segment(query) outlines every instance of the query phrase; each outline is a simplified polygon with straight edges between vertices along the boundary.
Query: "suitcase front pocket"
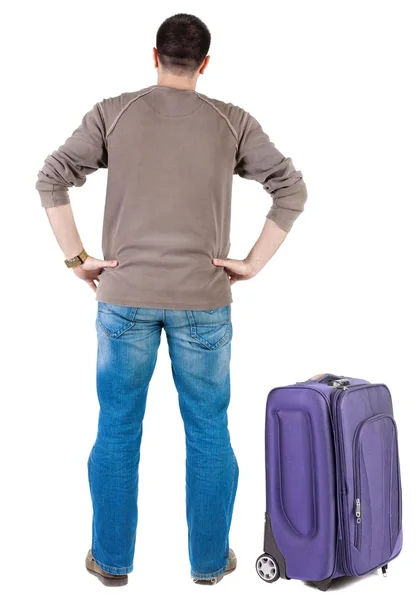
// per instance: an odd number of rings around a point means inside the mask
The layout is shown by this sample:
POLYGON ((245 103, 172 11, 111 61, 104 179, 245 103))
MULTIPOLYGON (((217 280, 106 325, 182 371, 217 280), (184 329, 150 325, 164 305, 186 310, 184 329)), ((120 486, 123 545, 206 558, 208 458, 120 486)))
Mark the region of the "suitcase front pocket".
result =
POLYGON ((401 501, 397 433, 396 425, 392 416, 385 414, 380 414, 369 418, 361 423, 356 430, 353 445, 354 495, 354 546, 362 553, 365 563, 373 567, 387 560, 391 555, 401 527, 401 501))

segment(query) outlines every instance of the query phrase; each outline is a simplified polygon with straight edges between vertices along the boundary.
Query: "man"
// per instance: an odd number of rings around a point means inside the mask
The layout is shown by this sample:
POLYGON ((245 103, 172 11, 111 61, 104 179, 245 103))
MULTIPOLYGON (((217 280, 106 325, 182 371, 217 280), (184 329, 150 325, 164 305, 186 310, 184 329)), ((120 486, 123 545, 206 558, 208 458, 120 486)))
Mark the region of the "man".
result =
POLYGON ((210 98, 196 91, 197 80, 209 64, 210 31, 202 21, 189 14, 177 14, 161 23, 153 52, 158 84, 98 102, 84 117, 81 124, 60 148, 48 156, 35 184, 68 267, 94 290, 98 304, 96 323, 98 345, 97 364, 97 388, 100 407, 97 436, 88 459, 88 474, 93 507, 92 545, 86 558, 86 568, 107 585, 124 585, 133 567, 137 521, 138 469, 143 417, 149 383, 154 370, 162 328, 166 331, 173 374, 186 433, 186 500, 191 576, 196 583, 215 584, 236 568, 236 558, 229 546, 229 533, 238 479, 238 465, 230 443, 227 414, 230 398, 231 284, 254 277, 275 253, 303 208, 308 194, 301 173, 276 148, 255 118, 236 105, 210 98), (229 243, 232 175, 259 181, 271 197, 271 205, 261 235, 244 260, 228 259, 229 243), (84 185, 87 175, 100 168, 109 168, 103 228, 103 260, 87 255, 74 222, 67 188, 84 185))

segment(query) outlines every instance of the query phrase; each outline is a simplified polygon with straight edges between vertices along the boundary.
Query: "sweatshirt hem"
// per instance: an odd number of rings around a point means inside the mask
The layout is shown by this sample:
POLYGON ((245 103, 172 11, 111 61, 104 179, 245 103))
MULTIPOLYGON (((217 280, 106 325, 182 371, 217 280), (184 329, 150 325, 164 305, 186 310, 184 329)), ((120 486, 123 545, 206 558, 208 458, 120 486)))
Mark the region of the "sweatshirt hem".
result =
POLYGON ((96 301, 112 304, 140 308, 155 308, 171 310, 210 310, 217 309, 232 303, 233 301, 231 296, 222 300, 211 303, 180 303, 168 301, 163 302, 146 300, 142 301, 141 298, 131 299, 129 298, 113 297, 103 294, 98 291, 96 295, 96 301))

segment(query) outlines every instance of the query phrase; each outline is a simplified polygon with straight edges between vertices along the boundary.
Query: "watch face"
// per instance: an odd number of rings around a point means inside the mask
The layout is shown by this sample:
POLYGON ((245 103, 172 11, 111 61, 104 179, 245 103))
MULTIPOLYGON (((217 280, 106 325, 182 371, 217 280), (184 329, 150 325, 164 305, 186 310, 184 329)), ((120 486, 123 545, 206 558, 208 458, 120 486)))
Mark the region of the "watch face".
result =
POLYGON ((68 266, 72 267, 77 265, 82 264, 82 262, 79 257, 75 257, 71 259, 65 261, 68 266))

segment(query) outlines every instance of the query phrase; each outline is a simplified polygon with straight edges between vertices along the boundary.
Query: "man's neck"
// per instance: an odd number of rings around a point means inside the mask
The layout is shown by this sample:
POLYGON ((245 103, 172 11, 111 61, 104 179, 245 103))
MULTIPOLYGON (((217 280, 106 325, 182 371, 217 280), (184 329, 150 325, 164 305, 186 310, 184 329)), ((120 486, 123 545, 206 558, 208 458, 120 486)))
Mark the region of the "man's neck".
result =
POLYGON ((166 76, 164 77, 158 77, 157 85, 159 86, 172 87, 177 89, 188 90, 196 90, 196 79, 190 79, 182 78, 174 76, 172 77, 166 76))

